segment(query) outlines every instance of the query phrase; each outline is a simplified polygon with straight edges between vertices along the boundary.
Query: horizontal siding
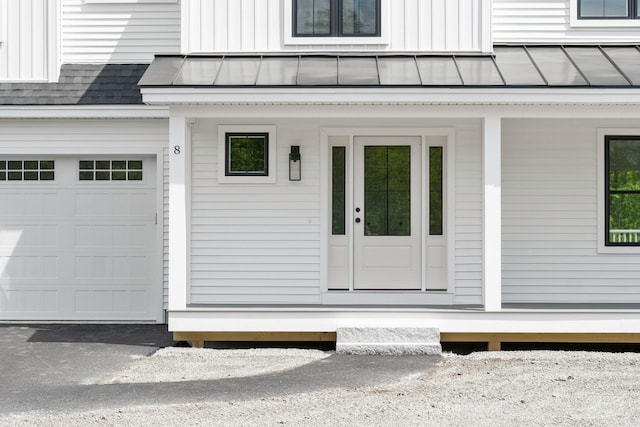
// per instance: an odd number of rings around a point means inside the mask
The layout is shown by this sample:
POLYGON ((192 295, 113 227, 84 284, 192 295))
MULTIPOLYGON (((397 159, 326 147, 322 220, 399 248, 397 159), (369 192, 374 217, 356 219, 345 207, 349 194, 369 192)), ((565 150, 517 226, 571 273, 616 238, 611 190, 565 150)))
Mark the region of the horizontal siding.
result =
POLYGON ((455 304, 482 304, 482 191, 481 146, 481 122, 469 120, 462 125, 460 121, 456 127, 456 206, 455 219, 456 223, 455 246, 456 253, 455 262, 455 304))
POLYGON ((383 24, 389 35, 387 45, 338 45, 334 44, 318 45, 286 45, 284 38, 285 24, 284 9, 280 0, 190 0, 185 6, 186 48, 191 53, 232 52, 258 52, 292 50, 310 50, 351 51, 355 50, 426 51, 477 51, 481 49, 480 35, 482 31, 480 5, 485 0, 389 0, 390 16, 383 17, 383 24))
POLYGON ((638 27, 632 28, 616 27, 571 27, 571 13, 576 13, 570 9, 570 0, 493 0, 493 43, 638 43, 638 27))
POLYGON ((320 304, 320 190, 319 133, 320 127, 456 127, 456 202, 460 208, 456 213, 457 230, 455 236, 455 304, 480 304, 482 300, 481 271, 482 267, 481 212, 481 124, 479 120, 360 120, 335 119, 324 123, 311 120, 275 120, 278 138, 277 155, 277 183, 260 185, 222 184, 217 183, 218 161, 216 139, 217 125, 216 121, 203 119, 192 129, 191 202, 191 278, 190 301, 196 304, 320 304), (301 144, 304 177, 300 183, 288 182, 288 147, 301 144))
POLYGON ((317 144, 302 145, 299 141, 317 141, 317 134, 312 127, 279 124, 276 152, 277 160, 277 184, 218 184, 218 159, 217 142, 211 137, 217 134, 217 123, 201 120, 199 126, 192 128, 192 156, 191 276, 191 304, 316 304, 320 302, 319 265, 320 244, 319 150, 317 144), (304 160, 303 181, 291 183, 288 179, 288 140, 298 141, 304 160))
POLYGON ((180 2, 170 3, 86 3, 82 0, 62 0, 61 50, 61 63, 142 63, 151 62, 154 54, 180 53, 180 2))
POLYGON ((597 254, 597 201, 596 136, 598 127, 632 127, 634 122, 611 121, 503 120, 503 189, 502 198, 503 220, 502 224, 503 240, 503 298, 505 303, 563 303, 640 302, 640 255, 597 254))
POLYGON ((48 50, 49 45, 49 25, 48 14, 49 8, 47 0, 0 0, 0 16, 3 20, 0 24, 0 37, 5 36, 5 40, 0 40, 0 81, 48 81, 48 61, 50 57, 48 50))

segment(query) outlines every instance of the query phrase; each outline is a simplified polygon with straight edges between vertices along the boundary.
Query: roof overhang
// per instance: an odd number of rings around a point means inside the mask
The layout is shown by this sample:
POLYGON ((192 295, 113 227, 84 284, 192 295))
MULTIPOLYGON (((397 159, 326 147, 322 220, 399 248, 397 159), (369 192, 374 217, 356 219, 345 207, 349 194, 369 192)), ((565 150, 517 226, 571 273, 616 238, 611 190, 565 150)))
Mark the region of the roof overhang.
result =
POLYGON ((260 105, 276 104, 283 105, 476 105, 640 105, 640 90, 633 88, 513 88, 383 88, 271 88, 203 88, 181 87, 143 87, 141 91, 145 103, 153 105, 214 105, 237 104, 260 105))
POLYGON ((74 105, 66 106, 51 105, 47 106, 12 106, 0 106, 0 119, 99 119, 165 119, 169 117, 169 108, 165 106, 135 105, 106 105, 102 106, 94 105, 86 105, 78 106, 74 105))

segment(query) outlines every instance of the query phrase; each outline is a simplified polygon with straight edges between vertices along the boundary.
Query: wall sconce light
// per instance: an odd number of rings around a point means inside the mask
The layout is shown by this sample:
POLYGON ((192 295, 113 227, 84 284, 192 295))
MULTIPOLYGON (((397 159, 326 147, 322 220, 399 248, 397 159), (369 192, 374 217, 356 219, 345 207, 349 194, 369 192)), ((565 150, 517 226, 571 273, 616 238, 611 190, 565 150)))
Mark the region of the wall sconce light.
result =
POLYGON ((289 181, 301 181, 301 163, 300 146, 290 146, 289 163, 289 181))

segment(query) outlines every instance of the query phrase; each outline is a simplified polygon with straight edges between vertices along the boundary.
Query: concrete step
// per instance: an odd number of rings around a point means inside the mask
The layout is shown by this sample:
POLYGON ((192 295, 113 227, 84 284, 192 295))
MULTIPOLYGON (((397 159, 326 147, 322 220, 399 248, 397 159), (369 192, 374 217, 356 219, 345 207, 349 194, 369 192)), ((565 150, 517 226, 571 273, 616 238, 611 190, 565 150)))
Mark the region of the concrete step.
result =
POLYGON ((355 327, 337 328, 336 353, 341 354, 370 355, 374 354, 385 355, 441 355, 442 351, 440 341, 440 333, 438 328, 377 328, 355 327))

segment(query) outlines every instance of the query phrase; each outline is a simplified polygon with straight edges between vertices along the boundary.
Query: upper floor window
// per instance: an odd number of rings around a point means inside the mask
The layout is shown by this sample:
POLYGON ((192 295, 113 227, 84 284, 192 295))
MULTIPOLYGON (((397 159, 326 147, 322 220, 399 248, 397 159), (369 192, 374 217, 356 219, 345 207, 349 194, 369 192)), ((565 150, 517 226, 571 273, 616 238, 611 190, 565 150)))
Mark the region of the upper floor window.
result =
POLYGON ((640 11, 640 0, 578 0, 578 15, 579 19, 638 19, 640 11))
POLYGON ((381 0, 293 0, 293 37, 380 37, 380 30, 381 0))

